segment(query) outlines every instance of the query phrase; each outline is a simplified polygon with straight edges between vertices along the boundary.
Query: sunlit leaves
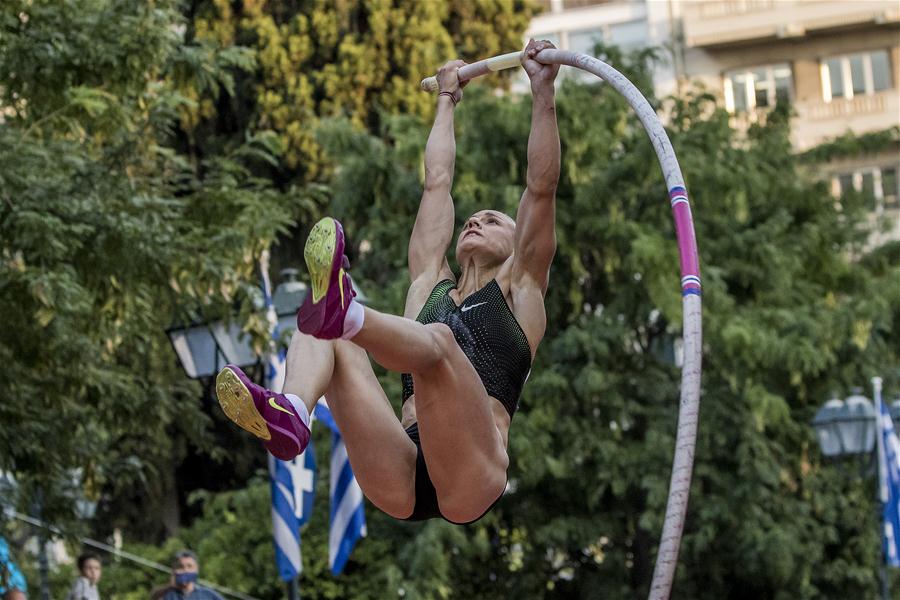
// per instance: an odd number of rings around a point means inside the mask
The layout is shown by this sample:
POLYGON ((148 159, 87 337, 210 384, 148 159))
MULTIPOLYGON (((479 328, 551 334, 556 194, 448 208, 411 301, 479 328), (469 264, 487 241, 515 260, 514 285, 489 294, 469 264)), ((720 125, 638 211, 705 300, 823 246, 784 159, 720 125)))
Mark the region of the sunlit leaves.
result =
POLYGON ((304 196, 286 197, 253 173, 258 164, 273 164, 280 149, 272 133, 264 131, 199 158, 182 153, 173 137, 180 111, 189 103, 180 92, 186 87, 223 94, 233 92, 232 75, 254 65, 251 55, 236 48, 218 54, 207 47, 180 45, 176 33, 183 24, 174 2, 11 2, 3 5, 4 31, 0 39, 0 107, 8 109, 0 135, 0 297, 4 315, 0 354, 5 366, 0 377, 5 392, 0 421, 0 468, 15 472, 26 490, 42 489, 47 516, 65 520, 70 513, 58 484, 72 468, 92 465, 94 487, 110 492, 155 481, 180 449, 170 441, 179 430, 203 446, 207 420, 179 372, 164 332, 173 322, 227 313, 242 299, 237 291, 256 276, 256 258, 290 223, 304 196))

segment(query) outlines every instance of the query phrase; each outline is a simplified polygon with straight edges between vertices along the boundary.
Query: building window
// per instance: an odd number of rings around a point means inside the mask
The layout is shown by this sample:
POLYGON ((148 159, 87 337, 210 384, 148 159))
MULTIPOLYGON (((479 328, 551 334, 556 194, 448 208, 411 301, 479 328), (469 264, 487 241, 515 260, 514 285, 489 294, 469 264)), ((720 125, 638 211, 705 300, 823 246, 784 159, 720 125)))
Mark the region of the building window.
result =
POLYGON ((835 98, 843 98, 850 99, 857 95, 865 95, 874 93, 891 87, 890 61, 886 49, 870 52, 834 57, 823 60, 821 67, 824 101, 829 102, 835 98))
POLYGON ((538 14, 544 13, 548 13, 552 12, 553 8, 553 4, 552 0, 538 0, 538 4, 539 8, 538 14))
POLYGON ((872 199, 874 203, 871 208, 875 210, 900 208, 900 180, 898 180, 898 166, 888 167, 870 167, 858 169, 852 172, 836 174, 832 179, 833 190, 840 196, 853 191, 863 193, 872 199))
POLYGON ((648 36, 647 31, 647 24, 645 20, 637 20, 609 25, 609 36, 611 43, 627 51, 636 49, 646 45, 648 36))
POLYGON ((890 168, 881 168, 881 175, 882 201, 885 208, 895 209, 900 208, 900 180, 898 180, 898 170, 895 166, 890 168))
POLYGON ((568 49, 572 51, 586 54, 593 56, 595 53, 594 49, 597 44, 603 42, 604 38, 603 30, 598 28, 573 31, 568 32, 568 49))
POLYGON ((553 32, 549 33, 544 33, 534 34, 530 36, 534 39, 540 41, 545 40, 550 42, 557 48, 561 48, 561 36, 559 32, 553 32))
POLYGON ((724 91, 726 108, 730 113, 749 111, 757 108, 772 107, 778 102, 790 101, 792 91, 792 75, 790 66, 786 64, 776 64, 749 70, 732 71, 725 74, 724 83, 724 91))
POLYGON ((610 2, 612 0, 562 0, 562 4, 563 10, 567 10, 580 8, 603 4, 610 2))

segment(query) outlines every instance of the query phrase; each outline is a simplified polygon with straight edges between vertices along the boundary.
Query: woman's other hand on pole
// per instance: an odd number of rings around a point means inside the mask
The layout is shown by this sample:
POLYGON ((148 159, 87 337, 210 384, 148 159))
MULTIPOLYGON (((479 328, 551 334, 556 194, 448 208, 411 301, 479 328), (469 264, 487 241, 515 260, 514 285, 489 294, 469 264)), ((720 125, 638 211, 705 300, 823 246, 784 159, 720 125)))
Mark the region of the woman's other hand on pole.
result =
POLYGON ((461 60, 454 60, 446 63, 438 70, 437 77, 439 88, 439 95, 446 93, 450 94, 454 105, 458 103, 462 98, 463 94, 462 89, 469 82, 459 82, 458 70, 467 63, 461 60))
POLYGON ((537 61, 533 58, 542 50, 556 48, 549 40, 538 40, 530 39, 523 52, 522 57, 522 64, 531 82, 533 92, 542 90, 548 87, 552 88, 555 79, 559 70, 559 64, 544 64, 537 61))

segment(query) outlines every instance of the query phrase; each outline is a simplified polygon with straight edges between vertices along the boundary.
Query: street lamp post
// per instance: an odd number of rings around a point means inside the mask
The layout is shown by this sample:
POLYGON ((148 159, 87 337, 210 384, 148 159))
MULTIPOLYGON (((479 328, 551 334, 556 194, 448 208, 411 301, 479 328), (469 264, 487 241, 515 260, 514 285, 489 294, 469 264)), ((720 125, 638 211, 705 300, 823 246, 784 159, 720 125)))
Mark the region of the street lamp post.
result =
MULTIPOLYGON (((227 324, 220 320, 212 322, 199 322, 171 327, 167 333, 181 365, 188 377, 195 379, 201 379, 213 376, 227 364, 234 364, 240 367, 247 367, 256 364, 259 358, 253 349, 248 335, 244 333, 238 324, 233 322, 227 324)), ((297 280, 297 269, 285 269, 281 271, 282 281, 277 287, 273 295, 273 301, 278 317, 279 331, 294 331, 296 313, 306 294, 307 285, 297 280)), ((262 297, 260 292, 257 304, 257 308, 262 309, 262 297)))
MULTIPOLYGON (((817 412, 812 422, 817 435, 822 453, 827 458, 843 458, 851 456, 870 455, 876 448, 876 438, 880 435, 878 429, 878 415, 872 402, 862 394, 862 388, 853 388, 849 397, 844 400, 838 399, 836 392, 817 412)), ((889 583, 886 561, 882 560, 880 572, 882 600, 890 600, 889 583)), ((891 415, 893 420, 895 413, 900 418, 900 397, 891 405, 891 415)), ((880 388, 881 378, 873 378, 873 385, 880 388)), ((881 483, 879 475, 878 486, 878 496, 881 501, 881 483)))

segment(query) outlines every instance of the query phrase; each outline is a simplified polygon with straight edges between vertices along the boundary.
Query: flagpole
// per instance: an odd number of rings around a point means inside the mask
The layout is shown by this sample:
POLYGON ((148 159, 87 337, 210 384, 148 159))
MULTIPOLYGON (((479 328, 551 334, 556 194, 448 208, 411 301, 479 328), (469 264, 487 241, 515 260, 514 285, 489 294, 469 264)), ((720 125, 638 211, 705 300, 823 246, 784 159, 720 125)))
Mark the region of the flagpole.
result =
MULTIPOLYGON (((885 503, 888 501, 888 494, 887 469, 882 428, 882 379, 874 376, 871 380, 876 408, 877 422, 876 433, 878 457, 878 496, 879 500, 878 523, 882 522, 885 503)), ((880 568, 882 600, 891 600, 889 585, 888 561, 883 549, 883 554, 880 568)))
POLYGON ((298 556, 299 560, 297 574, 288 584, 288 600, 300 600, 299 579, 303 569, 302 566, 302 550, 298 541, 298 556))
MULTIPOLYGON (((276 563, 280 576, 286 583, 288 600, 299 600, 298 576, 302 570, 299 528, 308 516, 303 509, 305 502, 297 492, 295 486, 298 466, 297 460, 282 461, 269 454, 268 458, 269 466, 272 503, 273 534, 276 553, 276 563)), ((281 390, 284 384, 286 355, 278 349, 277 342, 279 338, 278 317, 274 303, 274 295, 269 274, 269 250, 264 248, 259 259, 259 264, 267 318, 271 337, 268 350, 263 359, 264 364, 263 385, 276 392, 281 390)), ((313 449, 310 445, 308 454, 301 454, 300 459, 304 464, 313 449)))

